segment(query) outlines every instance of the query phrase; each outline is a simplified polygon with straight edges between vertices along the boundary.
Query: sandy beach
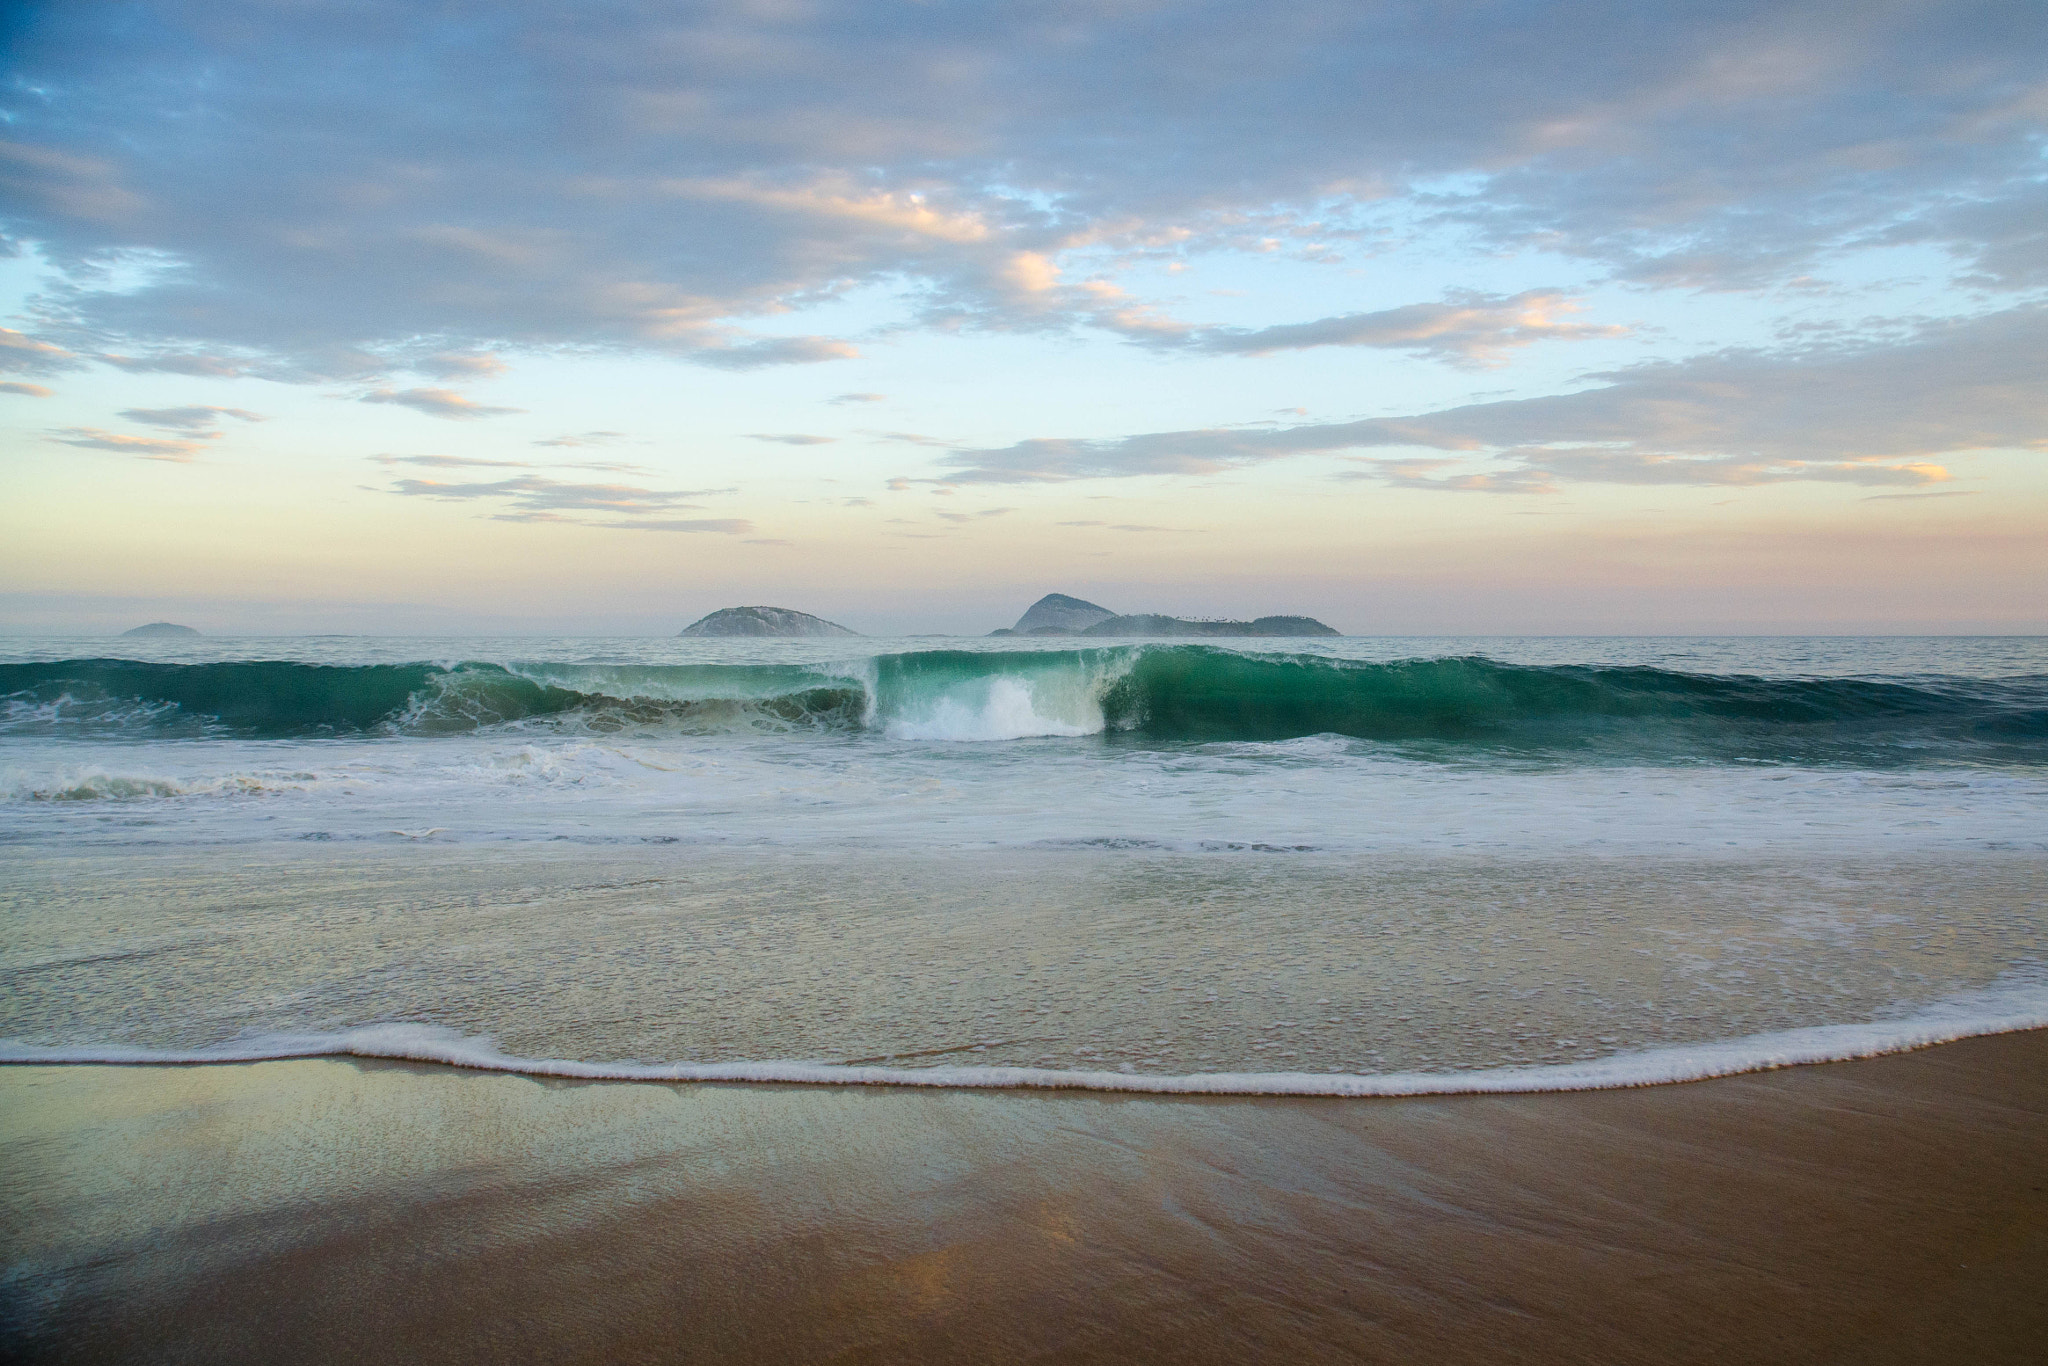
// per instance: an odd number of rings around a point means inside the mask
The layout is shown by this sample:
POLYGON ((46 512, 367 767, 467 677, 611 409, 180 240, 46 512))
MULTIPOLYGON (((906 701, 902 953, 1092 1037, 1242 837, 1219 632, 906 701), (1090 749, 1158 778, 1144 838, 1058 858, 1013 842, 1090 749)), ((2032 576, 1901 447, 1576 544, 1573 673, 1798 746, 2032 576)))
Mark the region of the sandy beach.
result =
POLYGON ((754 1361, 2023 1362, 2048 1338, 2048 1031, 1976 1039, 1903 1055, 1623 1092, 1389 1100, 1169 1098, 1090 1094, 563 1082, 394 1063, 324 1060, 193 1067, 0 1068, 7 1356, 36 1361, 754 1361))
POLYGON ((1676 4, 914 0, 442 0, 78 0, 7 5, 0 125, 0 1085, 0 1366, 1025 1366, 2048 1366, 2048 123, 2048 0, 1677 0, 1676 4))

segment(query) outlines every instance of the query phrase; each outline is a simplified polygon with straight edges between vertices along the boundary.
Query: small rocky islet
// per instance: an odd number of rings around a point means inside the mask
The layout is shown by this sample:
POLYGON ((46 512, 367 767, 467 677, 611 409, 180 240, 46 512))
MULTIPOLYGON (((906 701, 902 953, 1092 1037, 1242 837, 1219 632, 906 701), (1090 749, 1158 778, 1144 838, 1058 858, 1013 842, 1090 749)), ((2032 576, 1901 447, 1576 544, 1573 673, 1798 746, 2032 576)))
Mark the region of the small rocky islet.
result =
POLYGON ((852 637, 861 634, 838 624, 804 612, 774 606, 756 605, 725 608, 708 614, 679 631, 679 637, 852 637))

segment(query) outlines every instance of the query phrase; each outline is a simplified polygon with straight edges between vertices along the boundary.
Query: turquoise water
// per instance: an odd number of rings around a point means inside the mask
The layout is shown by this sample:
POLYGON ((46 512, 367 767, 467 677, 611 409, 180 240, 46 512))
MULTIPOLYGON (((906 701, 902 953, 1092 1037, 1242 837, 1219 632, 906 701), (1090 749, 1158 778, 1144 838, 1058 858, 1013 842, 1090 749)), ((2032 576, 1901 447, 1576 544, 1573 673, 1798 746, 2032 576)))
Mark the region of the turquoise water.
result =
POLYGON ((1053 650, 1043 641, 423 640, 332 638, 155 642, 10 641, 0 652, 0 893, 0 1036, 37 1049, 320 1049, 372 1036, 432 1056, 569 1059, 587 1067, 897 1066, 948 1078, 961 1064, 1140 1077, 1455 1075, 1596 1064, 1674 1077, 1712 1056, 1792 1056, 1744 1041, 1815 1030, 1897 1042, 1906 1020, 2015 1020, 2038 1004, 2048 852, 2048 643, 2039 638, 1113 642, 1053 650))
POLYGON ((1389 642, 1345 642, 1316 650, 1152 644, 1090 649, 932 648, 849 653, 691 643, 588 650, 568 641, 521 658, 474 658, 443 645, 435 655, 389 662, 407 643, 329 641, 191 645, 145 658, 96 656, 0 661, 3 733, 19 738, 306 738, 371 734, 422 738, 522 724, 601 731, 877 733, 898 738, 997 740, 1100 733, 1160 741, 1275 741, 1327 734, 1374 741, 1628 761, 1642 757, 1801 762, 2038 762, 2048 750, 2048 662, 2033 641, 1983 641, 1975 658, 1953 642, 1832 642, 1795 649, 1778 642, 1653 649, 1649 642, 1583 647, 1585 662, 1534 662, 1563 643, 1485 653, 1389 656, 1389 642), (735 659, 731 655, 796 654, 795 660, 735 659))

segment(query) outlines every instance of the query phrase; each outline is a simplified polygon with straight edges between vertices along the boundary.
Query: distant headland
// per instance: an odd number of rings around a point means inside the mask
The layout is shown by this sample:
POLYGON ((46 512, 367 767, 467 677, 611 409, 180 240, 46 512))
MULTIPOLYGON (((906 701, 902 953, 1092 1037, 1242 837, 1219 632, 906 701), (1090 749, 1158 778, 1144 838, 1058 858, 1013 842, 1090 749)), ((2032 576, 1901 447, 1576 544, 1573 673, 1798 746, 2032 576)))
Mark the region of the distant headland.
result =
POLYGON ((202 633, 188 626, 166 622, 153 622, 130 629, 121 633, 123 638, 158 637, 199 637, 202 633))
POLYGON ((1291 615, 1263 616, 1252 620, 1188 619, 1153 613, 1122 615, 1094 603, 1053 592, 1032 605, 1013 627, 991 631, 990 636, 1145 637, 1330 637, 1341 633, 1311 617, 1291 615))
POLYGON ((680 637, 852 637, 859 633, 813 615, 790 609, 770 606, 739 606, 714 611, 678 632, 680 637))

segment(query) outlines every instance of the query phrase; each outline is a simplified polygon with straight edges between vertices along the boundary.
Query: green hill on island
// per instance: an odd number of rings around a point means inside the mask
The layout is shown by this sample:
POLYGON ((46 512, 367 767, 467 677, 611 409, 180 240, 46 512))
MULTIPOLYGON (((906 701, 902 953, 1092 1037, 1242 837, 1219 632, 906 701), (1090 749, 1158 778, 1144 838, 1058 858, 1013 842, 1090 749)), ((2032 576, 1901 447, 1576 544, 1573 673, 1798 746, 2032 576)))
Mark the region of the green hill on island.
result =
POLYGON ((769 606, 740 606, 715 611, 679 631, 680 637, 853 637, 859 633, 816 616, 791 609, 769 606))

